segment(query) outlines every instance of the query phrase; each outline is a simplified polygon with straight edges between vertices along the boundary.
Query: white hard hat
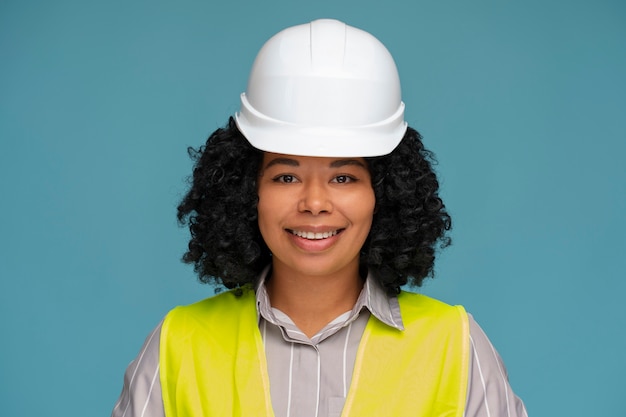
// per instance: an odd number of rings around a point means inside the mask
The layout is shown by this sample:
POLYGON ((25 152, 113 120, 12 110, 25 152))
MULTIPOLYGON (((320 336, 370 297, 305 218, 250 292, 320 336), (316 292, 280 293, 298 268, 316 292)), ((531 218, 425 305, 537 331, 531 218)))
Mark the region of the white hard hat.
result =
POLYGON ((335 20, 323 19, 285 29, 268 40, 259 52, 253 65, 246 92, 241 94, 241 109, 235 116, 238 128, 253 146, 263 151, 306 156, 354 157, 377 156, 388 154, 398 145, 406 130, 399 78, 392 56, 382 43, 368 33, 335 20))

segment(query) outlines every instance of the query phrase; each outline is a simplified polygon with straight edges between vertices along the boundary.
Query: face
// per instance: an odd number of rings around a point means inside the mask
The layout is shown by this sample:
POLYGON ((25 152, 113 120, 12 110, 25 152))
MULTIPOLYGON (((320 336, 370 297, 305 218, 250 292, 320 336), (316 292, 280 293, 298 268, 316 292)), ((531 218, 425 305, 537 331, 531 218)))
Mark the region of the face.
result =
POLYGON ((258 219, 260 231, 273 256, 274 270, 299 275, 320 276, 346 273, 351 274, 358 273, 359 253, 370 231, 375 203, 375 198, 367 165, 363 158, 342 158, 310 157, 265 153, 258 182, 258 219))

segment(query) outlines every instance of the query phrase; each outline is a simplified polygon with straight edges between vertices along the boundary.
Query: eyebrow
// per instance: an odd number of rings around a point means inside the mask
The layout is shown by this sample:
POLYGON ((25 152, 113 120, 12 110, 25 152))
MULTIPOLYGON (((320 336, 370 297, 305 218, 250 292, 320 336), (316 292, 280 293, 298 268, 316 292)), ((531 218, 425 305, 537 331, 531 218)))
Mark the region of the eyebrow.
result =
POLYGON ((367 168, 365 164, 359 160, 355 159, 340 159, 332 162, 330 165, 331 168, 335 168, 342 167, 348 165, 354 165, 359 166, 365 168, 367 168))
MULTIPOLYGON (((282 157, 278 157, 273 159, 266 164, 265 169, 266 169, 274 165, 284 165, 296 167, 300 166, 299 161, 289 158, 282 157)), ((348 165, 356 165, 365 168, 367 168, 364 163, 359 160, 355 159, 339 159, 331 162, 329 165, 330 168, 337 168, 342 167, 348 165)))
POLYGON ((294 166, 296 167, 300 165, 298 161, 293 159, 282 157, 278 157, 273 159, 266 164, 265 169, 275 165, 283 165, 294 166))

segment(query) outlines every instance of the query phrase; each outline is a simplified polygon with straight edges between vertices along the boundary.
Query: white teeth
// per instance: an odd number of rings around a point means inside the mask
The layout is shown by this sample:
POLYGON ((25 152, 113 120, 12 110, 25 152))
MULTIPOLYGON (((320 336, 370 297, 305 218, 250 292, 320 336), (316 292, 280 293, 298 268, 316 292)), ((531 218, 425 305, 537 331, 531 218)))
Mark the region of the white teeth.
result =
POLYGON ((337 230, 332 231, 328 232, 319 233, 307 232, 303 231, 291 230, 291 233, 302 238, 308 239, 311 240, 317 240, 329 238, 329 237, 334 236, 338 233, 337 230))

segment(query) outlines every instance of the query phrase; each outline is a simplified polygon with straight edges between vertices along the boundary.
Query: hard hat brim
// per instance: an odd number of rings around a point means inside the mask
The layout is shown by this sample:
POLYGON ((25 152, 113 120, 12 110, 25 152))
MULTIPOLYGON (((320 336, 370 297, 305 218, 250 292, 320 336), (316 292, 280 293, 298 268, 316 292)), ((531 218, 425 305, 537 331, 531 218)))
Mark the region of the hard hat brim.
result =
POLYGON ((407 129, 407 124, 404 120, 404 103, 401 102, 396 112, 386 119, 374 124, 355 126, 309 126, 290 123, 271 118, 255 110, 246 97, 245 93, 241 93, 241 111, 235 114, 235 120, 239 129, 253 147, 268 152, 305 156, 328 157, 369 157, 386 155, 392 152, 401 141, 407 129))

